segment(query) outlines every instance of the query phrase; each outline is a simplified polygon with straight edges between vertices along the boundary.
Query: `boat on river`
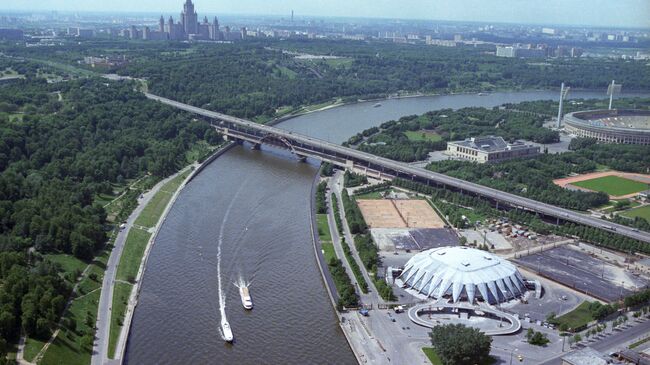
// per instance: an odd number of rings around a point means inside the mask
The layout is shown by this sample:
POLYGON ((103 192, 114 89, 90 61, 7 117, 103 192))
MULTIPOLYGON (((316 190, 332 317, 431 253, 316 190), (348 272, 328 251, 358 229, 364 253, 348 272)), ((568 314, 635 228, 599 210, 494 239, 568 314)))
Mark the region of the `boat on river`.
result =
POLYGON ((253 306, 252 298, 251 298, 248 287, 244 285, 243 285, 239 287, 239 290, 242 304, 244 308, 248 310, 252 310, 253 306))
POLYGON ((383 105, 381 103, 377 103, 372 106, 376 108, 378 107, 381 107, 383 105))
POLYGON ((232 331, 228 322, 226 318, 225 317, 221 319, 221 328, 223 333, 223 337, 226 342, 233 342, 234 338, 232 331))

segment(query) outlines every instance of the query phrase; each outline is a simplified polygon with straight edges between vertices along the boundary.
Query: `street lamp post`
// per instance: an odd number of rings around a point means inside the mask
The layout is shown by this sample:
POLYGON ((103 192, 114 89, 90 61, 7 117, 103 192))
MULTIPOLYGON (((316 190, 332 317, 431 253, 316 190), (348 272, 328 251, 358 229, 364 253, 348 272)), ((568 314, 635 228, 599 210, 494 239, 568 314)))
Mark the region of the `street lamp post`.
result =
POLYGON ((511 355, 510 358, 510 365, 512 365, 512 361, 514 352, 518 351, 518 349, 514 348, 516 349, 512 349, 510 355, 511 355))

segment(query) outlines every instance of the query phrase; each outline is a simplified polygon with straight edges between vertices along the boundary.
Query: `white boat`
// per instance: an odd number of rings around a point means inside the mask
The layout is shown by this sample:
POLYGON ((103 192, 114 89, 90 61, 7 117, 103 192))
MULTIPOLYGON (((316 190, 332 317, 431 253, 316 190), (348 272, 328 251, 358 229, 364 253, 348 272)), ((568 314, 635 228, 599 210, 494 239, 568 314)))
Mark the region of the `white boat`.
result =
POLYGON ((234 338, 232 331, 228 322, 226 318, 222 318, 221 323, 221 327, 223 334, 224 340, 227 342, 231 342, 235 339, 234 338))
POLYGON ((372 106, 376 108, 378 107, 381 107, 383 105, 381 103, 377 103, 372 106))
POLYGON ((242 286, 239 287, 239 290, 243 307, 248 310, 250 310, 253 308, 253 304, 252 299, 249 292, 248 287, 242 285, 242 286))

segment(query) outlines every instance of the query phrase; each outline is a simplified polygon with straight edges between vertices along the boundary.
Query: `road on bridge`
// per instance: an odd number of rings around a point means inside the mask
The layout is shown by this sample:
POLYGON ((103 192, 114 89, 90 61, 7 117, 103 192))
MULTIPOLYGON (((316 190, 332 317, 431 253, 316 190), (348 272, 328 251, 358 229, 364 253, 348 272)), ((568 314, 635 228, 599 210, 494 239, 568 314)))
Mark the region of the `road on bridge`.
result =
MULTIPOLYGON (((495 189, 406 164, 342 146, 333 143, 283 130, 279 128, 259 124, 251 121, 196 107, 158 96, 145 92, 146 97, 182 110, 220 121, 225 125, 214 126, 224 132, 229 128, 234 129, 238 128, 254 132, 251 138, 257 138, 259 144, 264 142, 264 136, 272 136, 291 143, 292 151, 322 160, 329 160, 345 167, 347 160, 361 166, 379 169, 389 173, 393 172, 400 177, 416 179, 429 183, 440 184, 488 198, 514 207, 521 208, 555 218, 601 229, 644 242, 650 243, 650 233, 640 231, 634 228, 606 221, 601 219, 495 189)), ((236 135, 242 135, 241 130, 236 135)))

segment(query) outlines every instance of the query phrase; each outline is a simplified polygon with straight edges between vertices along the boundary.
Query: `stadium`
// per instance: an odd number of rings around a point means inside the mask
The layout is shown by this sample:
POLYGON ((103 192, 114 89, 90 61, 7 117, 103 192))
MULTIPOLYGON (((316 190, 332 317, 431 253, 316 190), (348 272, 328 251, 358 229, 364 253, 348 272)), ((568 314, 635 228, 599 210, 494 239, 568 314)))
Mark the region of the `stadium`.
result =
POLYGON ((650 145, 650 111, 625 109, 614 109, 612 110, 600 110, 582 111, 570 113, 564 117, 565 127, 566 131, 578 137, 585 137, 596 138, 599 142, 610 143, 650 145))
POLYGON ((466 301, 470 303, 477 301, 483 301, 492 304, 504 302, 522 296, 526 290, 524 279, 517 269, 512 263, 486 251, 460 246, 450 246, 430 249, 417 254, 409 260, 399 278, 405 286, 419 293, 439 300, 447 298, 453 302, 466 301))

